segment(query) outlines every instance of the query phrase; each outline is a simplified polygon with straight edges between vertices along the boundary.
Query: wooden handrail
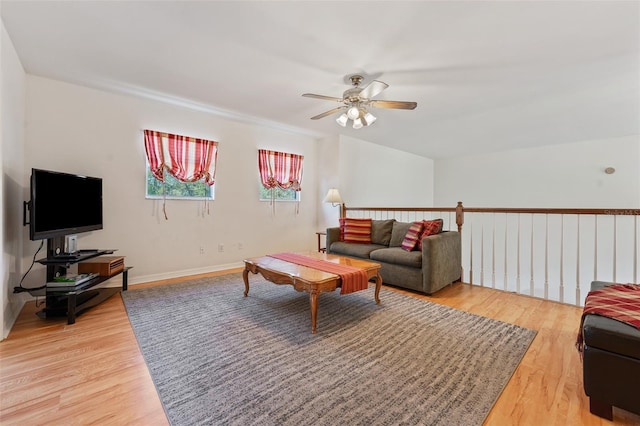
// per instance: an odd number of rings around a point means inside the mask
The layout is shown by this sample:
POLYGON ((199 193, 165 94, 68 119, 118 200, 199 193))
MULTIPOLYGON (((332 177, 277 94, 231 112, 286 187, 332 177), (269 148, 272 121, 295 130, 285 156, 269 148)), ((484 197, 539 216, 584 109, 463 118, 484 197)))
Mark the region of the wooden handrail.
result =
POLYGON ((512 213, 539 214, 594 215, 613 215, 636 216, 640 215, 640 209, 615 208, 613 209, 591 208, 513 208, 479 207, 464 207, 462 202, 458 202, 456 207, 348 207, 343 203, 341 207, 341 217, 347 217, 347 211, 375 211, 398 212, 456 212, 456 223, 458 228, 458 232, 462 232, 462 228, 464 221, 464 213, 512 213))

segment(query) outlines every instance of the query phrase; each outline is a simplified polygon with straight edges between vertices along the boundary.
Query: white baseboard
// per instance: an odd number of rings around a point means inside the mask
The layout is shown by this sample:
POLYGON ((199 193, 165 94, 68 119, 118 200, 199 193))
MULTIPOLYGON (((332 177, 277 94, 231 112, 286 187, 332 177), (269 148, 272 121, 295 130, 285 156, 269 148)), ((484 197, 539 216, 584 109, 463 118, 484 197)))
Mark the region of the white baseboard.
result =
POLYGON ((129 279, 129 285, 133 285, 162 280, 189 276, 194 275, 216 272, 225 270, 241 268, 245 265, 243 262, 237 262, 228 264, 218 265, 211 267, 198 268, 164 273, 141 276, 138 276, 133 279, 129 279))

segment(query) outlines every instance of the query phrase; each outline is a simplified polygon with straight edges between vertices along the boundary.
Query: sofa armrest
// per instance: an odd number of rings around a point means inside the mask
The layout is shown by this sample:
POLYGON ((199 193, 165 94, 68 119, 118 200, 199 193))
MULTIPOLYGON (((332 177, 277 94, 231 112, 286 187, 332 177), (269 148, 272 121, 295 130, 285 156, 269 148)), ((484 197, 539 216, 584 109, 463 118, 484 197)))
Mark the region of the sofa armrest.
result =
POLYGON ((326 245, 325 245, 327 254, 328 253, 330 253, 330 248, 332 243, 340 240, 340 228, 338 227, 334 227, 330 228, 327 228, 326 233, 326 245))
POLYGON ((462 272, 461 251, 461 234, 455 231, 446 231, 438 234, 425 237, 422 241, 422 257, 423 279, 424 293, 431 294, 452 283, 461 279, 462 272))

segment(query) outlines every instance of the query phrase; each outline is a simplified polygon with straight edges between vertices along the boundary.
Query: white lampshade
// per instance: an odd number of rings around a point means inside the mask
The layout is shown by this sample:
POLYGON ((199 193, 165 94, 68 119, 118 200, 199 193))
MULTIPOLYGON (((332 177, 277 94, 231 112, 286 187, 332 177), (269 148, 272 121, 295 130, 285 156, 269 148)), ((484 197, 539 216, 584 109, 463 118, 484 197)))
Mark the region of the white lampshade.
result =
POLYGON ((337 189, 335 188, 330 188, 326 196, 323 201, 325 203, 331 203, 334 207, 338 205, 343 204, 343 202, 339 193, 337 189))
POLYGON ((364 116, 364 120, 366 121, 367 125, 371 125, 377 118, 367 111, 365 115, 364 116))
POLYGON ((340 126, 345 127, 348 120, 348 116, 347 115, 343 113, 341 116, 336 119, 336 121, 340 126))
POLYGON ((348 118, 354 120, 358 118, 360 114, 360 112, 358 108, 354 106, 352 106, 352 107, 348 109, 347 114, 348 118))
POLYGON ((353 127, 355 129, 359 129, 363 127, 363 123, 361 119, 359 118, 358 118, 354 120, 353 127))

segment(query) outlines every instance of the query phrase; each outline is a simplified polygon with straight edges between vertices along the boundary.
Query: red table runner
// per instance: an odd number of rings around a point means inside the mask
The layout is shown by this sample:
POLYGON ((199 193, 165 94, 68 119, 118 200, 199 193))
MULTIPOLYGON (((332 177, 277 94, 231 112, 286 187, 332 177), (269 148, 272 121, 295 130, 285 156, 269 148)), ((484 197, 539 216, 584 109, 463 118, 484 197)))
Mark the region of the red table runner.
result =
POLYGON ((604 316, 624 323, 640 329, 640 285, 636 284, 616 284, 589 292, 586 298, 577 339, 576 346, 579 352, 582 353, 584 343, 583 339, 582 330, 584 319, 587 314, 594 314, 604 316))
POLYGON ((368 281, 367 272, 363 269, 335 263, 320 259, 293 253, 281 253, 277 254, 272 254, 268 256, 292 263, 335 274, 340 276, 342 282, 341 287, 341 294, 345 294, 363 290, 368 288, 368 281))

